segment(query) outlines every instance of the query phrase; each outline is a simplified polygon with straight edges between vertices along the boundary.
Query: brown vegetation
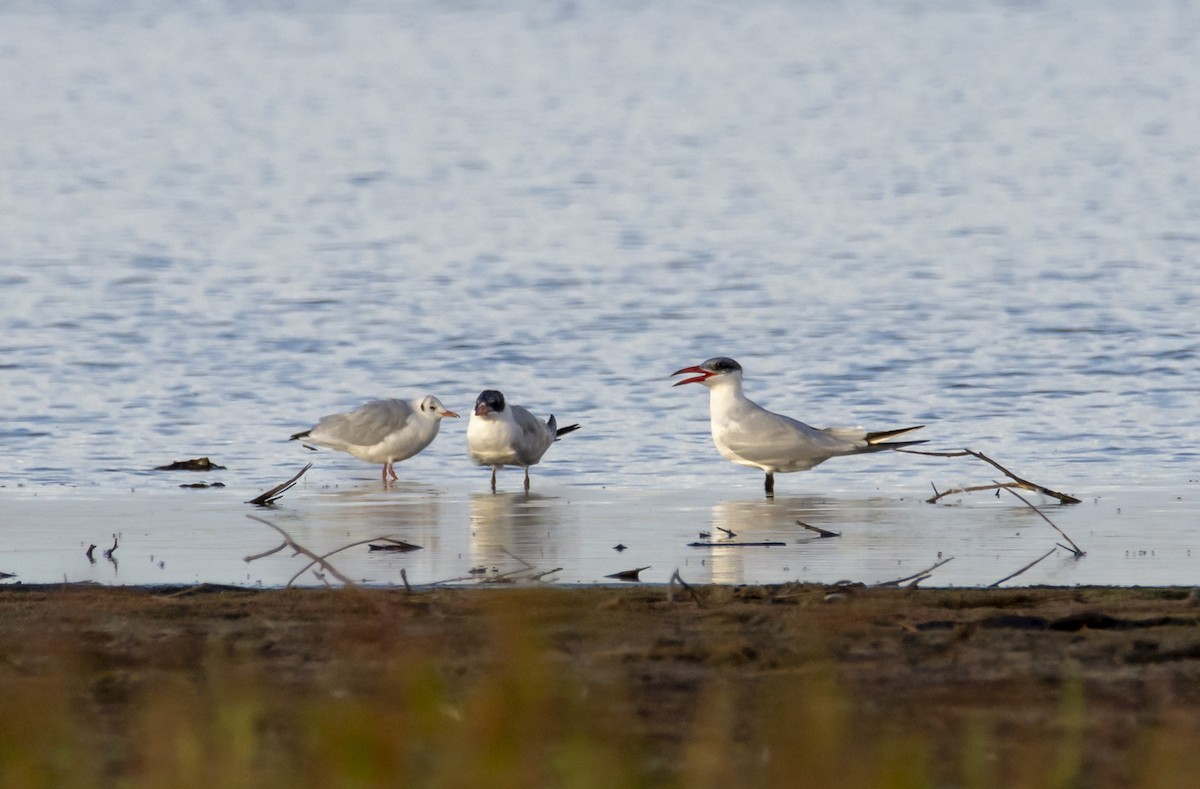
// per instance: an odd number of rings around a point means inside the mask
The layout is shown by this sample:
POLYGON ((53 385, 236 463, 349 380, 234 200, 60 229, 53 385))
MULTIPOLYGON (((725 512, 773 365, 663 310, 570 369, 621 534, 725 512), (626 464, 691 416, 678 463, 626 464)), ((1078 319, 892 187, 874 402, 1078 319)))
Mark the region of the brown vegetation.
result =
POLYGON ((795 585, 775 587, 692 587, 669 603, 664 587, 392 590, 277 590, 0 587, 0 784, 4 786, 576 786, 1183 786, 1200 769, 1200 610, 1187 590, 1058 589, 966 591, 795 585))

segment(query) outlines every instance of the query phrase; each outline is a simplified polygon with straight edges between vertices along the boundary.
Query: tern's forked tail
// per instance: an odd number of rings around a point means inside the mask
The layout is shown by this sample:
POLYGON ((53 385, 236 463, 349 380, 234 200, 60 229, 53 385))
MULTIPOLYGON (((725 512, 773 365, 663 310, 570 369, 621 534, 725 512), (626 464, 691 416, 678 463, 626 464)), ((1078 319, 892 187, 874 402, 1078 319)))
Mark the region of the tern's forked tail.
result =
POLYGON ((888 439, 896 437, 921 429, 924 425, 911 426, 912 427, 867 433, 864 438, 869 445, 878 446, 881 448, 891 448, 923 443, 927 443, 926 440, 886 443, 888 439))
POLYGON ((557 422, 555 416, 551 415, 546 423, 549 429, 554 432, 556 441, 562 436, 579 429, 581 425, 575 424, 560 428, 557 427, 557 422))
POLYGON ((560 428, 556 428, 556 439, 562 436, 580 429, 581 425, 577 423, 560 428))

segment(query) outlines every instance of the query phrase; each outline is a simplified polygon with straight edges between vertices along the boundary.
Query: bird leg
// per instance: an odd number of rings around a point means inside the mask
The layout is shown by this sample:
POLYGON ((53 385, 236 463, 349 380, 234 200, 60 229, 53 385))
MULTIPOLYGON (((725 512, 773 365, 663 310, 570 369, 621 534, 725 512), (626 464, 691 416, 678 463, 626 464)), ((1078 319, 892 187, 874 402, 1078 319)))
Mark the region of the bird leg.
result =
POLYGON ((529 468, 527 465, 525 468, 524 487, 525 493, 528 494, 530 490, 529 468))
POLYGON ((398 476, 395 471, 393 462, 389 461, 386 465, 387 471, 390 475, 392 480, 398 480, 398 476))
POLYGON ((496 491, 496 477, 497 467, 493 466, 492 468, 491 481, 491 489, 494 494, 496 491))
POLYGON ((768 497, 774 497, 774 474, 767 471, 765 479, 765 492, 768 497))

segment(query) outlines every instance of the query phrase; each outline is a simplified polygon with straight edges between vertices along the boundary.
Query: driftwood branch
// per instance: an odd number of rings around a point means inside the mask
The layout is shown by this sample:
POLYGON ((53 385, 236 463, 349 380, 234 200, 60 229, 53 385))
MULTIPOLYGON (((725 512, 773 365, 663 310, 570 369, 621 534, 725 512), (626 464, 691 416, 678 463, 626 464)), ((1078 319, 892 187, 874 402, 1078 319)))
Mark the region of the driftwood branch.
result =
POLYGON ((841 537, 840 533, 835 532, 816 527, 801 521, 797 519, 796 523, 803 528, 816 533, 819 538, 828 538, 841 537))
POLYGON ((989 585, 989 588, 995 588, 1008 581, 1022 574, 1036 565, 1054 553, 1060 545, 1056 545, 1044 554, 1015 572, 989 585))
POLYGON ((1007 488, 1010 493, 1018 498, 1033 510, 1065 539, 1069 543, 1070 547, 1062 546, 1067 550, 1074 554, 1075 558, 1081 558, 1086 553, 1078 547, 1065 532, 1052 521, 1038 508, 1014 490, 1007 488))
POLYGON ((954 489, 939 493, 935 487, 935 495, 926 502, 933 503, 943 497, 954 493, 996 489, 998 487, 1018 487, 1045 495, 1057 499, 1060 503, 1067 504, 1081 503, 1080 499, 1051 489, 1018 476, 983 453, 967 448, 958 451, 941 452, 907 449, 899 449, 894 451, 934 457, 957 457, 972 456, 991 465, 1014 482, 1001 485, 997 483, 991 486, 954 489))
POLYGON ((610 578, 618 580, 635 582, 640 580, 640 572, 650 568, 650 566, 639 567, 622 571, 604 576, 606 578, 610 578))
POLYGON ((360 546, 382 538, 376 537, 350 543, 323 554, 317 555, 307 550, 298 551, 313 559, 287 582, 289 587, 306 571, 314 566, 318 565, 327 570, 339 580, 350 585, 355 585, 325 561, 330 557, 354 547, 360 546))
MULTIPOLYGON (((290 547, 295 553, 308 557, 310 561, 291 577, 285 586, 290 587, 300 576, 313 567, 317 566, 343 583, 353 587, 357 585, 338 571, 328 562, 328 558, 349 549, 366 544, 370 550, 398 551, 405 552, 419 549, 422 547, 388 536, 379 536, 353 542, 339 547, 326 553, 319 555, 300 545, 285 531, 271 522, 257 516, 249 515, 247 517, 270 526, 284 537, 284 542, 275 547, 257 554, 244 557, 244 561, 248 563, 270 556, 290 547)), ((314 575, 325 584, 329 585, 324 573, 314 571, 314 575)), ((402 568, 401 573, 407 590, 412 591, 402 568)))
POLYGON ((392 538, 383 538, 382 543, 376 543, 372 542, 368 543, 368 549, 372 552, 408 552, 420 550, 424 547, 403 540, 392 538))
POLYGON ((282 496, 282 494, 294 486, 301 477, 312 467, 313 463, 308 463, 295 475, 284 483, 274 487, 251 500, 246 503, 264 507, 269 506, 282 496))
POLYGON ((274 554, 288 547, 288 544, 285 542, 273 548, 255 555, 244 557, 244 561, 248 563, 274 554))

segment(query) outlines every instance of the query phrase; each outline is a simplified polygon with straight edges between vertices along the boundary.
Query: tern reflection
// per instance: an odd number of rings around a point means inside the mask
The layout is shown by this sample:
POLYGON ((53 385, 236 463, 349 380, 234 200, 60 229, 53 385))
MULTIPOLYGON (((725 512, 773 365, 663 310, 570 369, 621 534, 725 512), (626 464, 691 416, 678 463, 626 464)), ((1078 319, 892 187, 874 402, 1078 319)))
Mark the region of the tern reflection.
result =
POLYGON ((475 565, 497 566, 502 569, 511 569, 523 561, 539 567, 563 552, 559 537, 564 534, 563 525, 565 509, 560 499, 535 493, 488 493, 473 493, 470 498, 471 560, 475 565))
MULTIPOLYGON (((708 561, 713 583, 775 583, 804 579, 803 568, 813 555, 807 544, 823 540, 817 534, 798 525, 797 520, 829 531, 842 532, 844 528, 874 518, 867 512, 873 509, 866 500, 848 500, 810 496, 767 499, 726 500, 714 504, 712 512, 712 541, 717 542, 726 539, 742 542, 773 541, 785 542, 785 546, 756 548, 712 548, 708 561)), ((840 546, 823 544, 823 553, 838 550, 840 546)))
POLYGON ((760 540, 787 540, 800 536, 804 530, 797 527, 796 521, 800 520, 824 528, 832 528, 825 524, 837 521, 836 502, 827 498, 817 497, 780 497, 772 499, 725 500, 713 505, 712 522, 714 529, 714 538, 721 536, 723 530, 739 533, 746 532, 747 539, 760 540))

